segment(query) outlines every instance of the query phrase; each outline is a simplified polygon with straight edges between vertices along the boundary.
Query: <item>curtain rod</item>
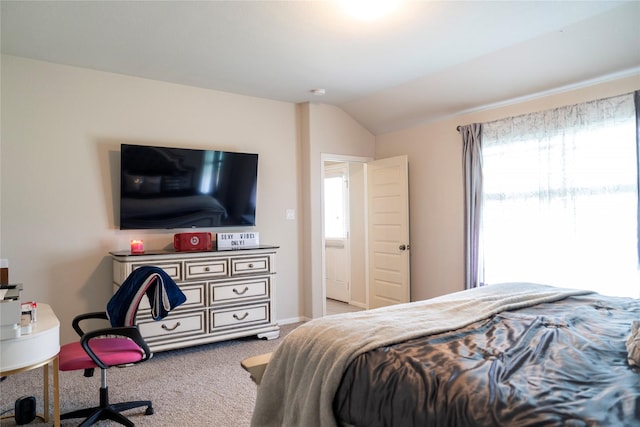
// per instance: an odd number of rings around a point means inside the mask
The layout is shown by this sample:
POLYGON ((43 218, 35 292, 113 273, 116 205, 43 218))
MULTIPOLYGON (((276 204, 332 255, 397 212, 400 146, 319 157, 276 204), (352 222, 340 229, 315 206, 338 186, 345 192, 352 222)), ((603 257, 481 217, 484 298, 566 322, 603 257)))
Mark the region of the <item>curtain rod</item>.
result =
POLYGON ((461 130, 462 126, 460 125, 459 124, 456 128, 457 131, 459 132, 461 130))

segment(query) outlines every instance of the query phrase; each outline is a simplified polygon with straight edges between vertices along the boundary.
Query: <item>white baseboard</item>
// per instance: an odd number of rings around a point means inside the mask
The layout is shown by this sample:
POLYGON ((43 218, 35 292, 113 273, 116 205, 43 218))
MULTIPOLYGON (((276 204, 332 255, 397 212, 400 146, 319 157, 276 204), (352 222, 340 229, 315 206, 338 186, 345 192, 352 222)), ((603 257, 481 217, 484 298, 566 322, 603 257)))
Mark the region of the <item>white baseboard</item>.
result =
POLYGON ((311 319, 304 316, 300 317, 296 317, 285 319, 281 319, 277 320, 278 325, 283 325, 309 321, 311 319))
POLYGON ((354 301, 350 301, 349 304, 359 308, 365 309, 366 310, 367 308, 365 303, 358 302, 354 301))

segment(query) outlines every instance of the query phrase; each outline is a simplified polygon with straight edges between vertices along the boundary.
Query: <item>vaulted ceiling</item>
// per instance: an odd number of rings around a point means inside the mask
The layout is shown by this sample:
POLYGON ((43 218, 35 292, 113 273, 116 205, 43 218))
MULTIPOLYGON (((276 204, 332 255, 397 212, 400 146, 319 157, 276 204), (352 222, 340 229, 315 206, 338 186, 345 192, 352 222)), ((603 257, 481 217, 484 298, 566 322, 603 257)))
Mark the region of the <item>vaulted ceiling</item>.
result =
POLYGON ((333 1, 1 1, 1 53, 286 102, 320 102, 339 106, 375 135, 534 95, 618 77, 637 75, 640 82, 640 1, 405 1, 389 15, 377 21, 359 21, 349 16, 333 1), (312 89, 325 89, 323 97, 311 93, 312 89))

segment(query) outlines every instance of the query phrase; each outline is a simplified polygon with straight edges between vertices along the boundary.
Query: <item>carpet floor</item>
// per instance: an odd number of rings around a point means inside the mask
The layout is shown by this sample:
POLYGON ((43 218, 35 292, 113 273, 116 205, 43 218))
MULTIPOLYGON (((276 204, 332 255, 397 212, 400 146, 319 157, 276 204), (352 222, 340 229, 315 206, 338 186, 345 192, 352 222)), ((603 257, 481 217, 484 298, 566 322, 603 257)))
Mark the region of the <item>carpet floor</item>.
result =
MULTIPOLYGON (((301 323, 281 326, 280 338, 275 340, 260 340, 256 336, 193 347, 156 353, 153 358, 143 363, 125 368, 113 368, 107 371, 110 403, 133 400, 151 400, 155 411, 154 415, 144 416, 144 408, 132 409, 124 412, 138 427, 208 426, 233 427, 249 426, 256 396, 256 387, 245 370, 240 365, 240 361, 249 357, 273 351, 286 335, 301 323)), ((15 400, 22 396, 35 396, 37 401, 37 413, 43 414, 43 387, 42 368, 10 376, 0 383, 0 410, 5 418, 0 422, 1 426, 16 426, 12 417, 15 400)), ((81 371, 59 372, 61 413, 99 404, 100 373, 97 369, 93 377, 85 378, 81 371)), ((62 420, 62 426, 78 425, 82 419, 62 420)), ((110 426, 119 424, 102 420, 97 426, 110 426)), ((45 424, 37 418, 30 424, 45 424)), ((52 414, 52 395, 49 400, 52 414)))

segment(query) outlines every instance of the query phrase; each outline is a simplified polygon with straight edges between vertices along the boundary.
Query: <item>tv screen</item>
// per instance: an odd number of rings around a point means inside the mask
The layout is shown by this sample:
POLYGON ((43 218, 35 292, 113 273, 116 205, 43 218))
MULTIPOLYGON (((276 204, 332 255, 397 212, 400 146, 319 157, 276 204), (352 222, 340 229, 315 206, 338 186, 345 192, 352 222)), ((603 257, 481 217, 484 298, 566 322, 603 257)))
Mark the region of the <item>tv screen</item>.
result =
POLYGON ((220 151, 121 144, 121 155, 120 229, 160 229, 255 226, 258 154, 220 151))

